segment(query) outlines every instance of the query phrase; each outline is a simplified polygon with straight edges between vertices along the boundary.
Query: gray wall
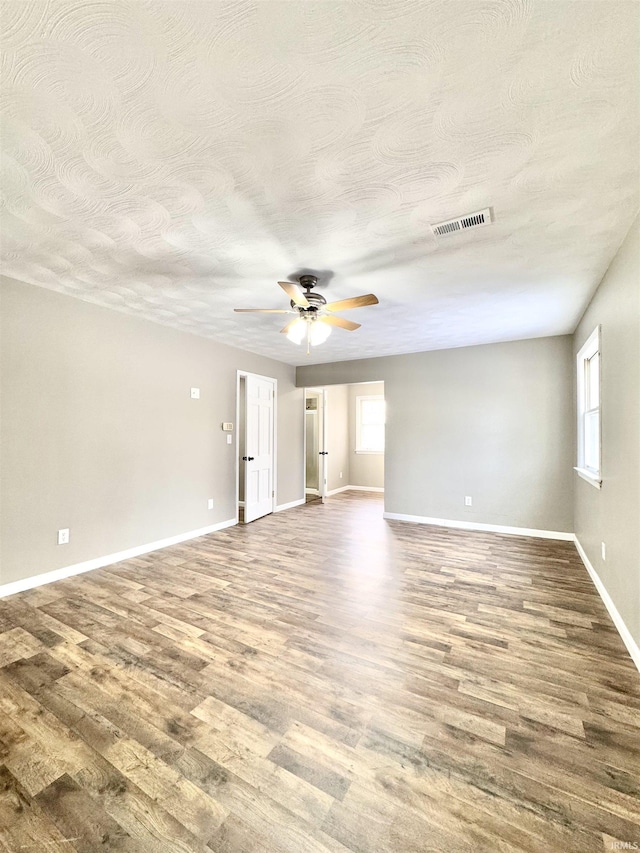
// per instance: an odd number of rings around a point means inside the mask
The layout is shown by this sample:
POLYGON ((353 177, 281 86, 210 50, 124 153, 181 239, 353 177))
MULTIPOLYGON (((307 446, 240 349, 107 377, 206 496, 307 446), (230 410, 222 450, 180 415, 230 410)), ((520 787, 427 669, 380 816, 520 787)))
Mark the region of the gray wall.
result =
POLYGON ((349 394, 347 386, 333 386, 326 388, 327 414, 327 432, 328 472, 327 490, 330 491, 351 484, 350 475, 349 431, 349 394), (340 479, 340 471, 344 475, 340 479))
POLYGON ((0 282, 2 347, 0 358, 2 413, 0 464, 2 477, 0 582, 5 583, 141 545, 234 518, 236 445, 228 446, 220 423, 235 420, 236 369, 274 376, 278 381, 278 504, 303 498, 303 392, 295 387, 292 367, 36 287, 3 278, 0 282), (70 527, 70 544, 56 545, 57 529, 70 527), (201 400, 190 400, 190 386, 201 388, 201 400), (214 510, 207 510, 207 498, 214 498, 214 510))
POLYGON ((387 415, 385 466, 385 509, 390 512, 429 517, 569 532, 573 531, 573 461, 574 433, 572 337, 564 336, 303 367, 297 369, 297 385, 314 386, 384 380, 387 415), (464 495, 472 495, 473 507, 464 507, 464 495))
POLYGON ((349 420, 349 439, 350 485, 384 488, 384 454, 370 454, 356 453, 356 400, 357 396, 378 395, 384 396, 384 383, 373 383, 369 384, 359 384, 349 386, 349 400, 348 404, 349 420))
POLYGON ((602 489, 598 490, 575 474, 575 532, 592 565, 598 574, 636 643, 640 644, 640 221, 636 219, 628 236, 611 265, 579 324, 575 334, 574 350, 576 354, 596 325, 601 324, 602 489), (606 542, 606 562, 601 559, 601 544, 606 542))

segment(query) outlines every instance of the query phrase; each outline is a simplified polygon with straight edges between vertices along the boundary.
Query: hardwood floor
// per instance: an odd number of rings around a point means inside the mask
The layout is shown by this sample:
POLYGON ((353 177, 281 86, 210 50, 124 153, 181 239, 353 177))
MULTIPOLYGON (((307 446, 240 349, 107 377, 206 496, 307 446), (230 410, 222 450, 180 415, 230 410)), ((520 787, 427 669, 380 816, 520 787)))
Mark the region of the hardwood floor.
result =
POLYGON ((316 502, 0 601, 0 836, 2 849, 22 853, 58 851, 202 851, 310 853, 314 851, 530 851, 576 853, 613 850, 640 843, 640 679, 572 544, 382 521, 381 495, 345 492, 322 504, 316 502))

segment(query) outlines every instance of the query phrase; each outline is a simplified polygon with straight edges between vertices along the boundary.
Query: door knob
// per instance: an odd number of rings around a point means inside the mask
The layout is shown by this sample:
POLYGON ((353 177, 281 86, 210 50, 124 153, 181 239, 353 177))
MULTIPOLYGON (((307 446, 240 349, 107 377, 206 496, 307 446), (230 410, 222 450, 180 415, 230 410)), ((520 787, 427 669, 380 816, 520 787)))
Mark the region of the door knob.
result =
POLYGON ((254 457, 250 456, 243 456, 243 461, 253 461, 254 459, 254 457))
POLYGON ((326 451, 321 451, 320 450, 319 455, 328 455, 328 452, 326 451))

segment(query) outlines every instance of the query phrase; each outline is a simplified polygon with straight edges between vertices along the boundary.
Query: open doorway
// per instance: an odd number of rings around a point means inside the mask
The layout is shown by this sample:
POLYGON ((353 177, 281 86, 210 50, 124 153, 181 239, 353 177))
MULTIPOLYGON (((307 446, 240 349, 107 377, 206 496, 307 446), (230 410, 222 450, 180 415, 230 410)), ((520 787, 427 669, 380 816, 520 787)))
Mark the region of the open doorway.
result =
POLYGON ((376 383, 362 383, 348 386, 349 404, 349 484, 354 489, 384 492, 384 486, 386 405, 383 382, 376 383))
POLYGON ((321 499, 323 491, 325 498, 349 490, 384 492, 385 436, 386 406, 383 382, 370 382, 305 389, 305 491, 307 501, 321 499))

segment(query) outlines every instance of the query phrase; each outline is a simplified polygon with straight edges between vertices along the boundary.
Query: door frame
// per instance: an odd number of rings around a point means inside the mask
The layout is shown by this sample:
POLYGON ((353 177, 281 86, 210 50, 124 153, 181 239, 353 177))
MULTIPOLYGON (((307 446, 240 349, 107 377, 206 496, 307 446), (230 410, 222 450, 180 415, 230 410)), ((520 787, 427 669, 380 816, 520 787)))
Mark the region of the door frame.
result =
MULTIPOLYGON (((320 395, 322 408, 322 437, 323 449, 326 450, 327 440, 327 396, 325 387, 309 386, 311 387, 304 387, 302 404, 303 410, 303 424, 306 424, 306 402, 307 392, 312 392, 320 395)), ((319 493, 322 503, 326 501, 327 493, 328 467, 328 459, 327 455, 322 455, 322 465, 319 464, 319 493)), ((303 432, 303 492, 306 501, 306 454, 307 450, 306 433, 306 427, 303 432)), ((318 421, 318 427, 320 430, 320 418, 318 421)))
POLYGON ((235 455, 235 524, 239 525, 239 479, 240 475, 239 442, 240 426, 239 422, 240 410, 240 397, 241 379, 251 375, 272 382, 274 387, 273 406, 273 427, 272 431, 273 439, 272 504, 271 512, 275 512, 277 504, 277 384, 276 378, 244 370, 237 369, 236 374, 236 409, 235 414, 236 432, 235 455))

